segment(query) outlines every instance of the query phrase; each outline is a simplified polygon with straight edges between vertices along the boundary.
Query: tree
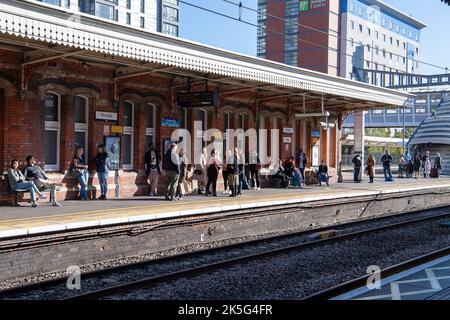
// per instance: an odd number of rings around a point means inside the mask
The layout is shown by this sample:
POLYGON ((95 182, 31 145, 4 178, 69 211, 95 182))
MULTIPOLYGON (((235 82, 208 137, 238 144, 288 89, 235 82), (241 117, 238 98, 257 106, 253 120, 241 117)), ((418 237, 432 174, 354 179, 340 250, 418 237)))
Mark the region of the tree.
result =
POLYGON ((441 2, 443 2, 450 6, 450 0, 441 0, 441 2))

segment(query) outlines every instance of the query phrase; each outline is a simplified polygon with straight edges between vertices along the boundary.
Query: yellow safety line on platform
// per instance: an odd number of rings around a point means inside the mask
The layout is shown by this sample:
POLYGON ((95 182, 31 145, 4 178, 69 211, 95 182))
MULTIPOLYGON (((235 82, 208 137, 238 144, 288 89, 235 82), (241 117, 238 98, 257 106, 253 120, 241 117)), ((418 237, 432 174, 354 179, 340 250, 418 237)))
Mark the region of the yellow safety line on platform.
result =
MULTIPOLYGON (((25 222, 27 227, 32 226, 38 226, 44 224, 58 224, 62 222, 70 222, 79 221, 80 216, 84 217, 84 221, 107 219, 128 216, 135 216, 141 214, 155 214, 173 211, 202 209, 208 207, 229 206, 248 203, 250 202, 286 200, 295 197, 296 199, 326 194, 328 195, 337 194, 342 198, 351 197, 352 192, 372 192, 376 193, 389 191, 393 189, 403 189, 405 186, 405 191, 413 191, 415 188, 415 184, 409 183, 405 184, 385 185, 381 186, 371 185, 366 188, 342 187, 338 189, 335 187, 331 190, 326 187, 308 190, 302 189, 289 189, 290 192, 286 193, 271 195, 253 195, 245 194, 237 198, 209 198, 204 200, 186 201, 171 203, 146 205, 142 206, 135 206, 76 212, 70 212, 61 214, 26 218, 12 219, 0 221, 0 229, 9 229, 13 226, 21 228, 25 222), (159 210, 162 208, 169 208, 166 210, 159 210), (298 191, 302 193, 294 193, 298 191)), ((437 188, 446 187, 450 187, 450 183, 444 183, 441 179, 438 187, 430 181, 421 180, 420 187, 432 187, 437 188)), ((133 199, 127 199, 127 201, 133 201, 133 199)))

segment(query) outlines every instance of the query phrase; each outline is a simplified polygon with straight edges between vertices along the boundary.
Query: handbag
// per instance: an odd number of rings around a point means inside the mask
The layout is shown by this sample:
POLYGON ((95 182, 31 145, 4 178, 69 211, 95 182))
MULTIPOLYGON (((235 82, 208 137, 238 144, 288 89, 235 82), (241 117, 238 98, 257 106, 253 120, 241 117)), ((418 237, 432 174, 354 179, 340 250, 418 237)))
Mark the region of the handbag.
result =
POLYGON ((83 175, 83 171, 81 169, 75 168, 73 171, 73 176, 78 179, 79 178, 83 175))
POLYGON ((195 175, 200 175, 198 176, 202 175, 203 171, 200 169, 195 169, 194 172, 195 175))

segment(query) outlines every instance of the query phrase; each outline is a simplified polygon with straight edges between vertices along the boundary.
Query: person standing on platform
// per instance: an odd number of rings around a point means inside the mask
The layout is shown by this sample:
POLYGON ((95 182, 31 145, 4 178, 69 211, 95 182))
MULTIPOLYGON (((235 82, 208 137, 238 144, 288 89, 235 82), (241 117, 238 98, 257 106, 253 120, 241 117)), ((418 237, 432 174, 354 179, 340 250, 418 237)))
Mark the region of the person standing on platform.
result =
POLYGON ((437 153, 437 155, 435 159, 434 160, 434 167, 436 171, 436 177, 434 178, 439 178, 440 174, 441 169, 442 171, 442 166, 440 153, 437 153))
POLYGON ((369 183, 374 183, 375 170, 375 166, 376 162, 374 156, 371 154, 370 153, 366 162, 367 173, 369 177, 369 183))
POLYGON ((228 184, 231 191, 230 197, 235 197, 238 195, 239 181, 239 154, 237 150, 238 149, 235 149, 234 154, 231 155, 231 151, 229 151, 230 157, 227 156, 227 162, 228 180, 228 184))
POLYGON ((30 155, 26 157, 27 166, 24 170, 24 175, 28 181, 33 181, 38 188, 43 189, 50 189, 50 192, 53 206, 61 207, 61 205, 56 199, 56 184, 51 182, 45 173, 43 169, 36 165, 37 162, 34 156, 30 155))
POLYGON ((356 154, 358 155, 355 155, 352 161, 352 162, 354 166, 354 179, 353 179, 355 183, 359 183, 361 182, 360 178, 360 174, 362 165, 362 160, 361 162, 360 154, 356 154))
POLYGON ((393 160, 392 156, 389 151, 390 150, 386 150, 385 153, 381 159, 381 161, 383 165, 383 171, 385 179, 385 181, 393 181, 393 177, 391 171, 391 164, 393 160))
POLYGON ((431 165, 430 152, 428 151, 426 151, 426 153, 423 159, 424 174, 424 178, 430 178, 431 169, 431 165))
POLYGON ((223 193, 225 194, 229 194, 231 192, 228 183, 228 172, 226 162, 228 157, 231 157, 231 153, 226 152, 224 156, 223 162, 222 177, 223 177, 224 189, 223 193))
POLYGON ((94 160, 96 166, 96 170, 100 186, 101 196, 97 199, 102 200, 106 200, 107 196, 108 188, 108 183, 107 181, 109 173, 109 167, 110 159, 108 153, 106 152, 106 148, 104 144, 98 145, 98 152, 94 160))
POLYGON ((179 152, 179 163, 180 173, 179 178, 177 184, 176 192, 175 196, 177 200, 182 200, 185 193, 184 182, 185 184, 186 174, 187 160, 182 147, 179 152))
POLYGON ((402 156, 399 157, 398 166, 398 178, 404 178, 404 174, 406 170, 405 168, 406 166, 406 161, 404 157, 402 156))
POLYGON ((159 177, 162 173, 161 171, 160 154, 156 151, 154 143, 149 143, 149 150, 146 152, 144 160, 147 179, 150 185, 150 196, 157 196, 158 194, 157 190, 158 186, 159 177))
POLYGON ((89 174, 87 162, 84 156, 84 148, 80 146, 76 148, 74 152, 74 156, 70 167, 70 171, 73 175, 80 183, 80 200, 89 200, 88 193, 88 186, 89 174))
POLYGON ((200 164, 197 164, 195 172, 197 177, 198 185, 198 193, 199 195, 203 194, 204 189, 205 191, 207 180, 207 163, 208 157, 207 152, 207 148, 203 147, 202 149, 202 153, 199 160, 200 164))
POLYGON ((166 152, 164 156, 163 166, 166 173, 166 179, 167 177, 166 186, 166 193, 165 200, 172 201, 176 201, 175 194, 176 196, 176 189, 178 185, 178 181, 180 174, 179 156, 177 153, 177 145, 174 143, 172 143, 169 148, 166 152))
POLYGON ((253 151, 250 158, 249 168, 250 174, 250 178, 252 187, 256 190, 260 190, 260 175, 261 163, 257 152, 253 151))
POLYGON ((248 189, 248 182, 246 181, 245 162, 245 155, 243 150, 240 150, 236 148, 236 151, 238 155, 238 165, 239 177, 239 181, 237 195, 241 195, 243 189, 248 189))
POLYGON ((420 169, 422 165, 422 158, 419 152, 417 150, 414 155, 413 164, 413 169, 415 178, 418 179, 420 178, 420 169))
POLYGON ((219 162, 216 156, 216 152, 214 148, 211 152, 211 156, 208 162, 207 170, 207 174, 208 178, 205 190, 205 196, 207 196, 211 194, 215 197, 217 197, 217 181, 220 169, 219 164, 219 162), (211 190, 211 186, 212 188, 212 193, 211 190))
POLYGON ((413 168, 412 159, 411 155, 407 152, 405 154, 405 164, 406 178, 412 178, 413 172, 413 168))
POLYGON ((302 176, 302 180, 305 181, 305 170, 307 166, 308 159, 306 153, 301 150, 301 164, 299 164, 299 168, 302 176))

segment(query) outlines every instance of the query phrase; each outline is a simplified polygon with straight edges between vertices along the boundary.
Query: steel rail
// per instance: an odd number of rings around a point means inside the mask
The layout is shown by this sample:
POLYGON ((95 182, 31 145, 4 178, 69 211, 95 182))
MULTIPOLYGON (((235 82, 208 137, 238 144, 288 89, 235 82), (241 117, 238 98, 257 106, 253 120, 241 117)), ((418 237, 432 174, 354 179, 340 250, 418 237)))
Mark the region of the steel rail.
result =
POLYGON ((367 235, 373 233, 392 229, 412 224, 440 219, 450 216, 450 212, 433 216, 414 219, 358 231, 350 233, 304 243, 292 245, 253 254, 246 255, 200 266, 142 279, 97 290, 61 299, 62 300, 90 300, 99 299, 114 295, 132 291, 133 290, 151 287, 153 285, 166 281, 178 279, 184 277, 194 276, 206 271, 211 271, 225 267, 253 260, 269 257, 291 251, 305 249, 340 241, 346 240, 360 236, 367 235))
MULTIPOLYGON (((394 275, 432 261, 450 254, 450 246, 418 257, 391 266, 381 270, 379 274, 385 278, 394 275)), ((311 295, 304 298, 301 300, 326 300, 331 299, 365 286, 372 275, 368 274, 341 284, 334 286, 311 295)))

